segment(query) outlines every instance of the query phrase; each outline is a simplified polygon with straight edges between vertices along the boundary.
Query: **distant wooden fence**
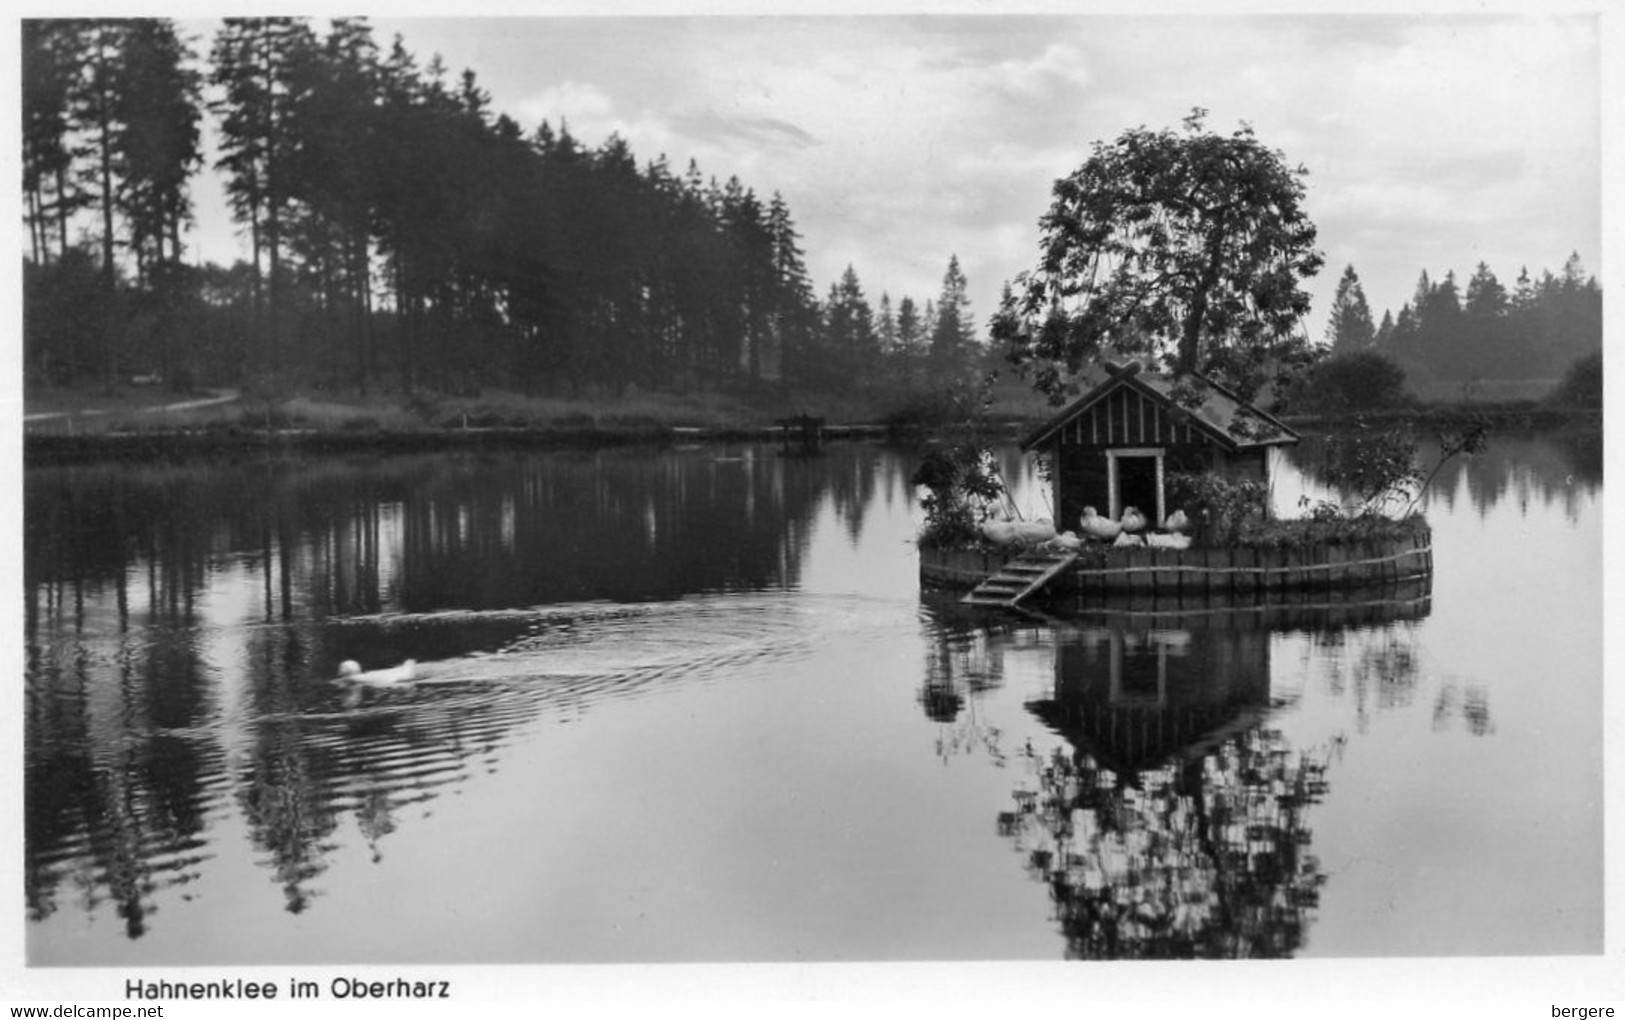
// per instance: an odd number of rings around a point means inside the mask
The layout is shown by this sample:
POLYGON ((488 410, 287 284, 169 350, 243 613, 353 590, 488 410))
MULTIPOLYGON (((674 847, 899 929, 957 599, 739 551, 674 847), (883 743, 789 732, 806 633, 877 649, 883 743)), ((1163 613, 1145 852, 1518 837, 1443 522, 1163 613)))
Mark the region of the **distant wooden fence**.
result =
MULTIPOLYGON (((1358 588, 1430 577, 1433 565, 1430 536, 1419 536, 1344 543, 1319 543, 1300 548, 1258 549, 1253 548, 1172 550, 1151 548, 1114 548, 1091 552, 1051 583, 1047 593, 1210 594, 1358 588)), ((965 551, 920 550, 920 576, 925 583, 970 588, 999 569, 1006 556, 965 551)))

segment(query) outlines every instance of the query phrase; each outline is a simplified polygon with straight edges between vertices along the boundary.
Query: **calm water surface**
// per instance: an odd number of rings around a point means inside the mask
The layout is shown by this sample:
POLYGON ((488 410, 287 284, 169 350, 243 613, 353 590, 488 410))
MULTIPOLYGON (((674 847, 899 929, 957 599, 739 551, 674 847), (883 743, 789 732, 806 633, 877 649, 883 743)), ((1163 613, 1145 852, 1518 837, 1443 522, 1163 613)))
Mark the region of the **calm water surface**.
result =
MULTIPOLYGON (((1433 586, 1237 613, 1164 605, 1048 607, 1049 619, 978 614, 918 587, 910 452, 854 443, 795 458, 768 446, 339 459, 204 466, 39 468, 26 472, 26 888, 28 961, 36 965, 878 960, 1595 953, 1602 952, 1601 454, 1598 442, 1550 436, 1502 436, 1475 462, 1446 470, 1427 509, 1436 531, 1433 586), (377 669, 412 658, 420 679, 349 706, 332 678, 345 658, 377 669)), ((1311 442, 1281 465, 1275 501, 1287 512, 1318 487, 1311 442)), ((1041 486, 1012 451, 1005 468, 1028 510, 1043 514, 1041 486)))

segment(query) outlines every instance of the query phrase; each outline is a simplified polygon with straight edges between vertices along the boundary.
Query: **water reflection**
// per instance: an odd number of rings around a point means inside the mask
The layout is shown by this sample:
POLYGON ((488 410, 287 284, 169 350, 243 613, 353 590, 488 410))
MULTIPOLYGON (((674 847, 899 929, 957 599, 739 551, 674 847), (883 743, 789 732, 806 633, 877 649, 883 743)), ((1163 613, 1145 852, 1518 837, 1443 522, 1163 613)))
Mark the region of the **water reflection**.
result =
MULTIPOLYGON (((1603 472, 1603 439, 1600 430, 1575 429, 1546 433, 1492 432, 1484 452, 1447 461, 1428 491, 1427 502, 1451 512, 1462 499, 1483 519, 1505 500, 1514 503, 1525 518, 1537 504, 1544 508, 1560 506, 1567 521, 1577 520, 1583 504, 1596 496, 1601 487, 1603 472)), ((1298 446, 1283 448, 1287 463, 1310 479, 1323 484, 1321 473, 1328 436, 1310 433, 1298 446)), ((1418 434, 1418 460, 1430 468, 1438 451, 1424 434, 1418 434)))
POLYGON ((1017 791, 1017 809, 999 816, 999 831, 1011 839, 1031 876, 1048 886, 1069 959, 1098 959, 1287 957, 1302 946, 1326 875, 1309 847, 1312 837, 1305 812, 1326 793, 1327 751, 1293 752, 1273 730, 1246 729, 1202 757, 1125 777, 1082 752, 1069 755, 1058 747, 1046 756, 1030 750, 1025 758, 1036 787, 1017 791))
MULTIPOLYGON (((354 814, 376 856, 401 807, 466 774, 482 735, 493 740, 536 710, 495 703, 489 685, 473 706, 447 701, 456 685, 435 687, 432 700, 368 720, 343 717, 328 679, 343 658, 384 666, 412 657, 426 662, 511 651, 544 630, 553 642, 572 632, 574 615, 520 610, 597 599, 631 603, 703 592, 767 590, 795 585, 813 516, 828 498, 856 536, 878 486, 874 450, 846 445, 809 464, 762 448, 701 448, 654 457, 643 451, 325 459, 234 464, 124 466, 113 464, 30 470, 26 476, 27 700, 25 810, 29 910, 37 920, 56 911, 64 881, 80 889, 87 911, 111 896, 132 939, 148 930, 154 896, 197 877, 201 831, 236 807, 294 914, 308 908, 342 816, 354 814)), ((558 681, 549 690, 558 699, 582 685, 558 681)))
POLYGON ((291 914, 303 913, 322 895, 326 872, 344 844, 340 831, 353 825, 376 864, 410 812, 497 766, 503 752, 547 719, 577 721, 604 700, 639 697, 666 684, 709 682, 744 664, 758 666, 804 654, 808 639, 845 624, 836 612, 813 622, 786 594, 635 605, 583 604, 498 613, 401 614, 246 630, 232 678, 219 675, 219 659, 192 647, 173 676, 161 672, 170 657, 159 642, 145 659, 125 644, 105 651, 86 641, 63 657, 45 656, 30 674, 25 810, 26 895, 30 918, 41 920, 60 910, 65 887, 79 892, 81 910, 94 914, 104 896, 114 900, 129 939, 145 935, 161 894, 194 881, 212 855, 204 832, 242 820, 260 866, 291 914), (370 694, 359 711, 345 708, 343 688, 330 680, 336 647, 437 650, 420 664, 420 683, 370 694))
MULTIPOLYGON (((1524 591, 1572 588, 1601 488, 1586 451, 1543 436, 1451 469, 1434 505, 1442 587, 1282 606, 1061 603, 1050 620, 967 612, 953 594, 916 599, 907 540, 918 523, 906 481, 915 455, 866 444, 828 444, 817 457, 782 457, 769 447, 279 461, 210 466, 100 466, 29 470, 26 485, 25 890, 35 962, 177 961, 247 912, 258 926, 216 957, 300 951, 338 959, 356 943, 344 910, 380 889, 363 913, 416 902, 424 876, 483 899, 573 905, 568 922, 528 917, 458 931, 467 958, 525 959, 559 953, 581 925, 604 924, 588 953, 633 960, 657 943, 618 941, 646 907, 667 907, 673 940, 694 925, 719 944, 757 946, 728 924, 808 931, 807 918, 761 894, 793 850, 855 890, 913 933, 918 953, 943 945, 937 932, 973 932, 949 948, 968 956, 1008 954, 1012 930, 1049 951, 1044 898, 1071 956, 1293 955, 1343 922, 1341 946, 1380 952, 1385 931, 1327 907, 1339 896, 1391 895, 1409 879, 1344 871, 1363 832, 1394 845, 1411 814, 1495 799, 1478 828, 1439 826, 1433 844, 1395 853, 1394 872, 1441 872, 1466 851, 1485 882, 1536 870, 1509 831, 1535 826, 1584 851, 1596 813, 1548 794, 1560 787, 1584 802, 1594 733, 1595 619, 1549 596, 1528 612, 1490 614, 1471 597, 1493 582, 1524 591), (1005 914, 1005 928, 947 921, 902 898, 883 844, 933 854, 1005 914), (639 811, 602 882, 573 844, 606 824, 643 769, 683 779, 669 811, 639 811), (331 677, 348 657, 375 668, 417 658, 427 679, 348 711, 331 677), (583 888, 561 891, 560 872, 480 874, 499 854, 466 854, 470 834, 536 850, 583 888), (571 787, 512 767, 541 760, 606 782, 571 787), (1491 530, 1473 519, 1482 504, 1552 524, 1491 530), (1529 550, 1487 568, 1474 546, 1485 534, 1529 550), (752 907, 701 918, 671 890, 752 907), (1544 667, 1575 674, 1564 687, 1523 682, 1544 667), (854 853, 848 831, 873 831, 873 853, 854 853), (1394 793, 1391 818, 1371 807, 1376 787, 1394 793), (627 886, 618 877, 643 869, 666 876, 627 886)), ((1537 947, 1574 945, 1570 919, 1594 893, 1602 852, 1552 866, 1567 878, 1537 947)), ((1004 467, 1028 516, 1047 512, 1032 468, 1005 450, 1004 467)), ((845 919, 828 919, 813 953, 845 954, 845 919)), ((1434 944, 1480 946, 1465 911, 1434 944)))
MULTIPOLYGON (((1340 733, 1315 746, 1295 747, 1272 719, 1302 692, 1273 690, 1272 656, 1287 634, 1316 658, 1353 665, 1346 673, 1333 669, 1334 685, 1348 684, 1365 719, 1365 691, 1400 704, 1415 690, 1418 675, 1413 626, 1431 611, 1425 587, 1406 586, 1334 603, 1281 606, 1148 606, 1137 609, 1088 609, 1024 629, 1048 642, 1054 677, 1048 695, 1027 701, 1027 709, 1064 742, 1045 748, 1030 740, 1013 758, 1026 774, 996 826, 1020 854, 1026 872, 1047 887, 1068 957, 1093 959, 1285 957, 1303 948, 1328 876, 1313 849, 1312 809, 1328 794, 1328 774, 1348 739, 1340 733)), ((1458 715, 1479 735, 1489 726, 1487 699, 1448 685, 1441 691, 1435 721, 1458 715)), ((927 684, 927 706, 945 704, 957 676, 969 687, 979 681, 974 659, 945 659, 927 684)), ((1006 650, 1020 645, 994 637, 990 644, 1006 650)))
POLYGON ((260 610, 266 620, 315 615, 495 608, 597 599, 640 601, 708 591, 752 590, 796 584, 811 520, 827 498, 856 539, 879 485, 877 449, 847 444, 812 462, 776 456, 770 448, 698 449, 653 456, 646 451, 426 456, 198 466, 88 466, 31 470, 26 477, 25 560, 31 628, 42 615, 83 624, 111 588, 114 597, 106 608, 124 628, 157 618, 185 623, 222 562, 238 563, 255 575, 260 610))

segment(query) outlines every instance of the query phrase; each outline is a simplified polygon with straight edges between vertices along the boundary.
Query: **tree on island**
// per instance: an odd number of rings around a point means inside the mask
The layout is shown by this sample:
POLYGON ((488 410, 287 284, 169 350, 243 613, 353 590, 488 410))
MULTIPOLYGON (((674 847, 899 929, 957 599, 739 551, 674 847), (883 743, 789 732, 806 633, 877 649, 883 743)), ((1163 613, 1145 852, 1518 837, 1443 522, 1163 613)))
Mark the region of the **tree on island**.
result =
POLYGON ((1205 110, 1197 108, 1185 119, 1183 133, 1133 128, 1109 144, 1097 142, 1088 161, 1054 185, 1054 204, 1041 220, 1041 257, 1036 269, 1021 274, 993 320, 992 332, 1012 363, 1032 372, 1035 386, 1057 404, 1079 389, 1076 378, 1087 362, 1107 351, 1164 355, 1174 371, 1207 373, 1250 397, 1265 379, 1269 365, 1294 364, 1311 353, 1298 323, 1311 301, 1299 283, 1322 268, 1323 257, 1314 247, 1317 231, 1303 209, 1305 168, 1289 168, 1282 153, 1264 146, 1245 123, 1228 137, 1204 129, 1205 110))

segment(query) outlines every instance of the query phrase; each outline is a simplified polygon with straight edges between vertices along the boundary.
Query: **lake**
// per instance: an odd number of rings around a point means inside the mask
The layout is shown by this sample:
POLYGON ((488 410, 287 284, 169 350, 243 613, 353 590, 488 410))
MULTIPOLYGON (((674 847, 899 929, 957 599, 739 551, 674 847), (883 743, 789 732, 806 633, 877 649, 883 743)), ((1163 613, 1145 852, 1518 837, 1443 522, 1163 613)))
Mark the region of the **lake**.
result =
MULTIPOLYGON (((915 452, 880 444, 832 443, 810 457, 763 445, 291 459, 188 465, 38 467, 25 471, 24 880, 30 965, 415 964, 1597 954, 1603 950, 1602 464, 1600 436, 1495 435, 1486 454, 1446 466, 1425 504, 1435 532, 1433 584, 1235 613, 1053 604, 1036 616, 973 612, 917 581, 915 452), (351 697, 334 679, 345 659, 379 670, 411 659, 415 681, 351 697)), ((1295 514, 1299 496, 1323 497, 1309 441, 1278 464, 1275 504, 1295 514)), ((1006 449, 1003 468, 1026 512, 1046 514, 1033 467, 1006 449)))

